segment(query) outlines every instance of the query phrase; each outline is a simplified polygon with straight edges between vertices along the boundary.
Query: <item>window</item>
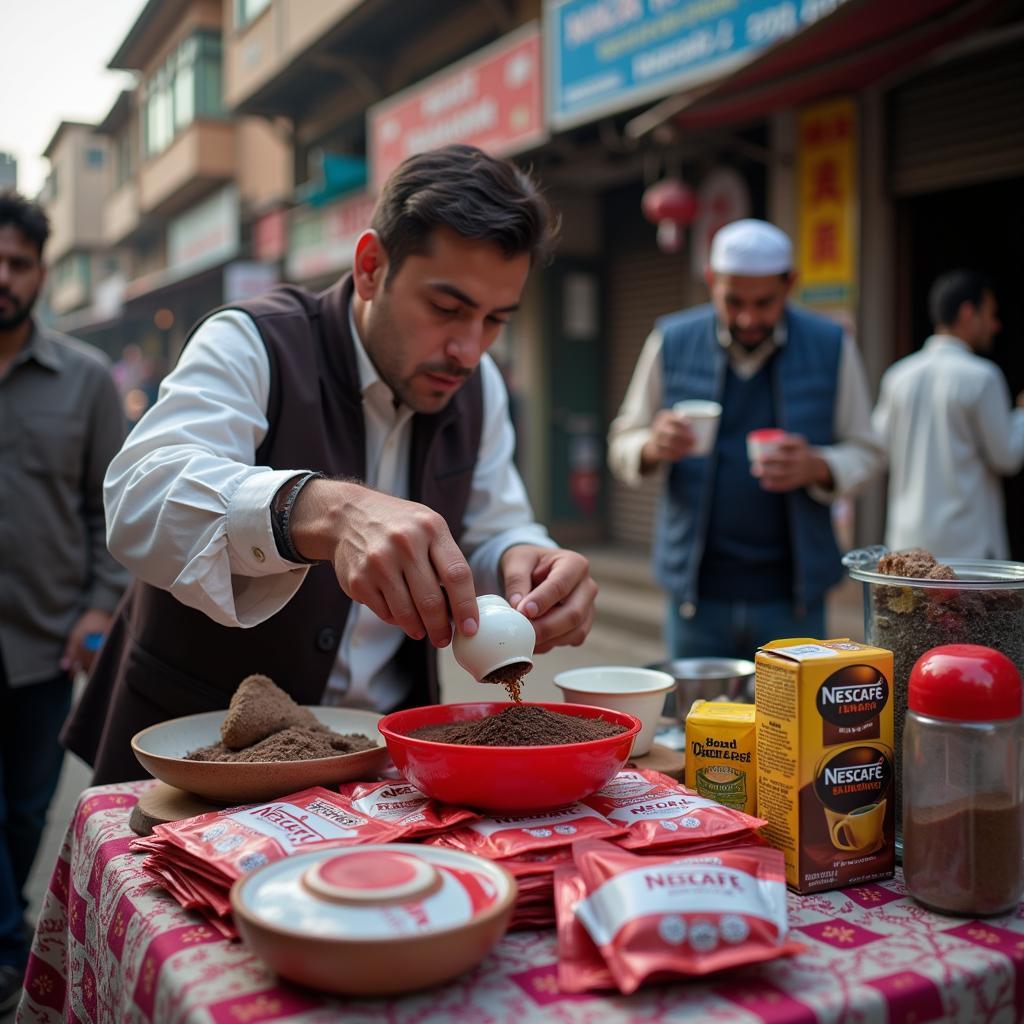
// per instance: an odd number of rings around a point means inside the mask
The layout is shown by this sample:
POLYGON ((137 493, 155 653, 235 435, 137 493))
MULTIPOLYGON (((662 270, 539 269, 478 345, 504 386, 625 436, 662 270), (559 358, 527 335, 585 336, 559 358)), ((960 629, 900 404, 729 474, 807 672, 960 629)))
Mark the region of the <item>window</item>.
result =
POLYGON ((130 180, 134 171, 134 164, 130 129, 126 127, 117 137, 115 143, 115 187, 120 187, 130 180))
POLYGON ((85 163, 87 167, 94 168, 103 168, 105 160, 105 153, 102 149, 94 147, 90 147, 85 150, 85 163))
POLYGON ((254 19, 264 10, 269 6, 270 0, 235 0, 235 26, 239 28, 244 26, 254 19))
POLYGON ((143 100, 144 153, 148 157, 154 156, 168 147, 178 133, 199 117, 223 117, 221 89, 221 38, 218 33, 198 32, 182 42, 146 84, 143 100))
POLYGON ((55 288, 64 288, 79 285, 87 289, 90 281, 90 262, 88 254, 83 252, 72 252, 61 259, 52 270, 55 288))

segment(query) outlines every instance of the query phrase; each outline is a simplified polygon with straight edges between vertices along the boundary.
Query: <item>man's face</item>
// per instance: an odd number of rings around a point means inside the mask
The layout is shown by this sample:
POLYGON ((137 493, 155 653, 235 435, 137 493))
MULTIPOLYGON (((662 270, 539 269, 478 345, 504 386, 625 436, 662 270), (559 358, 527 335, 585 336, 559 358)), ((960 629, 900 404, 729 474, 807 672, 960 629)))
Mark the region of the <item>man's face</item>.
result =
POLYGON ((709 279, 710 294, 720 323, 724 324, 735 342, 751 350, 771 337, 784 311, 785 303, 793 283, 792 275, 777 275, 757 277, 723 274, 710 274, 709 279))
POLYGON ((998 312, 997 301, 994 294, 991 290, 984 290, 980 306, 968 306, 968 341, 975 350, 981 352, 987 352, 991 350, 995 336, 1000 332, 1002 326, 997 314, 998 312))
POLYGON ((42 286, 45 274, 40 255, 35 245, 14 225, 2 225, 0 229, 0 331, 10 330, 18 326, 28 318, 42 286))
POLYGON ((408 256, 388 281, 386 255, 375 236, 363 236, 356 250, 356 288, 365 308, 359 325, 363 343, 379 374, 399 399, 416 412, 433 413, 443 408, 478 364, 519 302, 531 266, 527 252, 508 259, 494 243, 467 240, 448 228, 436 228, 426 254, 408 256))

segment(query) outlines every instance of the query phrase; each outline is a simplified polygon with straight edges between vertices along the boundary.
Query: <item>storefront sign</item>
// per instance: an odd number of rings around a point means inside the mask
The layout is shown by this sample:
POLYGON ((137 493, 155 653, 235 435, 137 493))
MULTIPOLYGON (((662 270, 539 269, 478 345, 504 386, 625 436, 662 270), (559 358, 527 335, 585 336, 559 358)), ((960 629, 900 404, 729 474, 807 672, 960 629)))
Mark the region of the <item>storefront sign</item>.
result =
POLYGON ((750 193, 747 183, 737 170, 726 166, 714 168, 701 181, 698 191, 698 213, 691 229, 690 255, 691 259, 691 273, 695 279, 702 280, 709 262, 712 239, 719 229, 727 224, 750 215, 751 205, 750 193))
POLYGON ((545 49, 548 66, 548 121, 557 128, 565 128, 656 99, 677 90, 710 81, 749 61, 762 49, 793 34, 837 8, 844 0, 545 0, 545 49))
POLYGON ((374 199, 366 193, 360 194, 319 209, 299 208, 292 212, 288 241, 288 253, 286 263, 286 275, 289 280, 303 281, 344 270, 351 266, 355 244, 360 234, 369 226, 374 206, 374 199))
POLYGON ((169 222, 167 230, 167 270, 176 272, 176 276, 190 275, 229 260, 237 254, 240 242, 238 193, 235 185, 229 185, 169 222))
POLYGON ((256 220, 252 229, 252 241, 253 255, 256 260, 267 262, 277 261, 285 255, 287 244, 287 216, 285 210, 273 210, 256 220))
POLYGON ((854 99, 842 98, 803 108, 798 117, 799 146, 797 170, 798 192, 799 285, 801 301, 823 309, 850 310, 855 299, 856 269, 855 265, 857 196, 857 114, 854 99))
POLYGON ((225 303, 237 302, 264 294, 277 284, 279 277, 277 265, 244 260, 229 263, 224 269, 223 294, 225 303))
POLYGON ((537 23, 531 23, 433 76, 370 108, 366 116, 372 186, 378 190, 392 169, 410 155, 452 143, 469 143, 501 157, 533 148, 545 139, 540 33, 537 23))

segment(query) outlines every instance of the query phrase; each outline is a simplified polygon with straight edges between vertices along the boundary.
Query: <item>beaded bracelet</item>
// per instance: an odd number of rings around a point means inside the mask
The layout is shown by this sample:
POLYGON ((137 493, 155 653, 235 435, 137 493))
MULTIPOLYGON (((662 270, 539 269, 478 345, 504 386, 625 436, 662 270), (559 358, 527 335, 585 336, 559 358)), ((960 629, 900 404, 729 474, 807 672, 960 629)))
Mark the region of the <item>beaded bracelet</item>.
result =
POLYGON ((314 564, 319 560, 307 558, 298 552, 291 537, 290 528, 290 518, 299 495, 307 483, 314 479, 324 479, 323 472, 308 472, 297 478, 292 485, 280 509, 271 509, 272 531, 279 554, 287 560, 301 564, 314 564))

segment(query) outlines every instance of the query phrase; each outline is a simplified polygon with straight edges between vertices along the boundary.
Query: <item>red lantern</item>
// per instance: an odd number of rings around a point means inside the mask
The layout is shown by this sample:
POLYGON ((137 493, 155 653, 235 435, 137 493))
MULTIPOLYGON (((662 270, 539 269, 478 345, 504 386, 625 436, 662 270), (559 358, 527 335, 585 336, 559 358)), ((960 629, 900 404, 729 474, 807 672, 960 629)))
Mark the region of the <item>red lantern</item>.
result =
POLYGON ((675 252, 682 248, 685 228, 695 219, 699 208, 694 190, 678 179, 664 179, 647 188, 643 195, 641 205, 644 216, 658 226, 657 239, 659 247, 666 252, 675 252))

